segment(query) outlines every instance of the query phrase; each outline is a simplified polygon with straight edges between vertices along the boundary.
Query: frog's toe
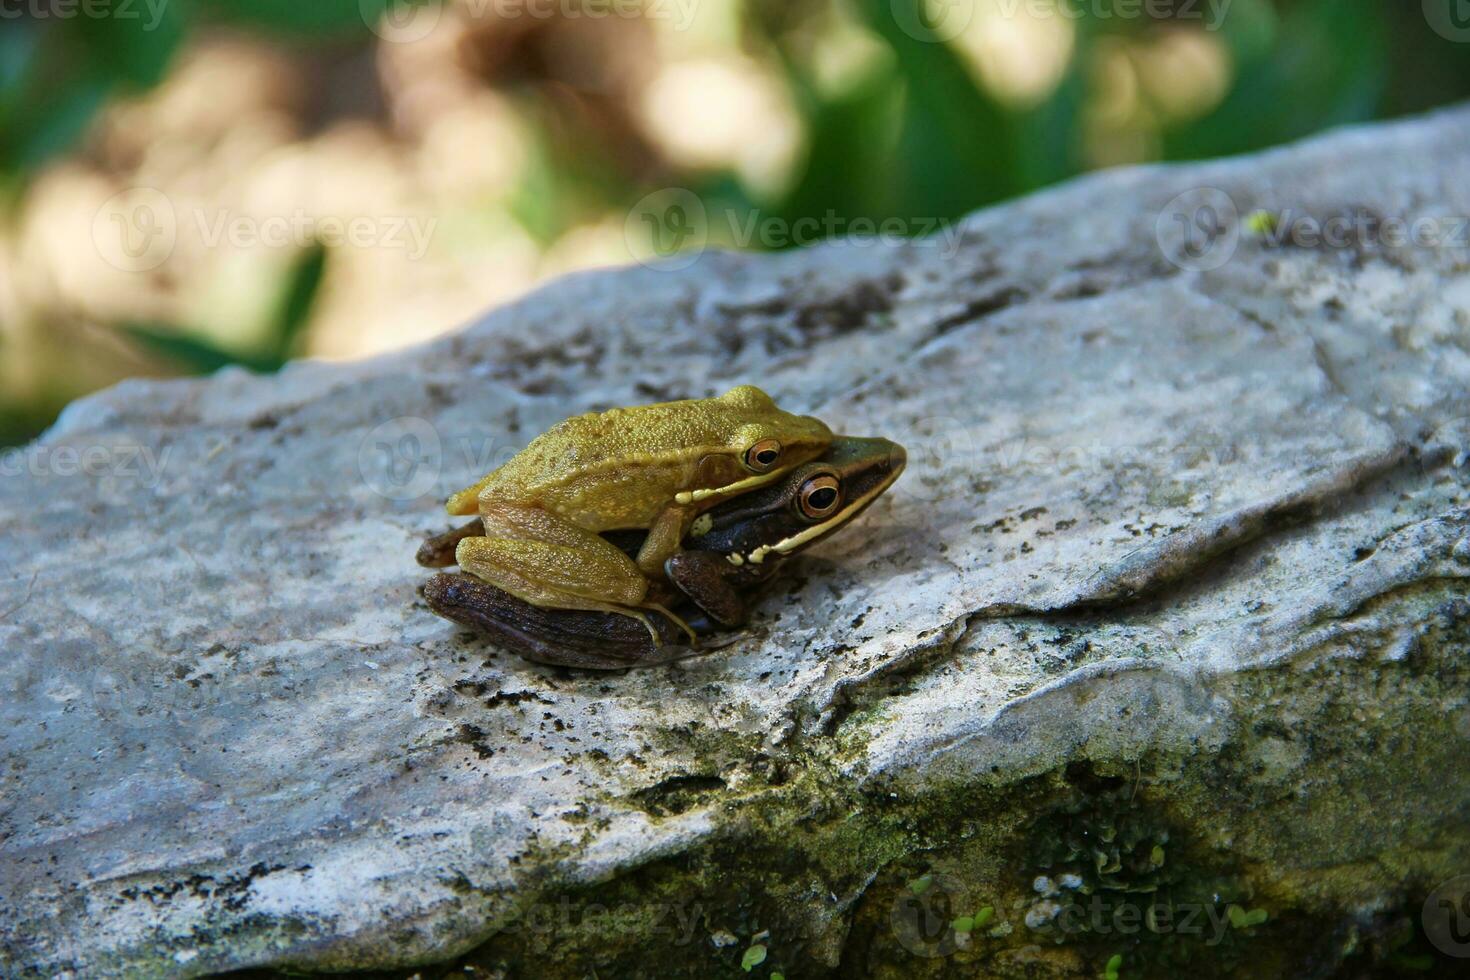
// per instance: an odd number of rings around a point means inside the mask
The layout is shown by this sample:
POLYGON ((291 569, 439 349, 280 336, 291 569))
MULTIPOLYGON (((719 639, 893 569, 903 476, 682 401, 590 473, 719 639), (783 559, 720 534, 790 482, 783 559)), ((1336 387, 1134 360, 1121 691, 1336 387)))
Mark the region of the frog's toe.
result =
POLYGON ((417 552, 416 559, 421 566, 432 568, 441 568, 455 565, 457 561, 456 552, 459 542, 467 538, 484 535, 483 521, 477 519, 454 529, 426 539, 417 552))

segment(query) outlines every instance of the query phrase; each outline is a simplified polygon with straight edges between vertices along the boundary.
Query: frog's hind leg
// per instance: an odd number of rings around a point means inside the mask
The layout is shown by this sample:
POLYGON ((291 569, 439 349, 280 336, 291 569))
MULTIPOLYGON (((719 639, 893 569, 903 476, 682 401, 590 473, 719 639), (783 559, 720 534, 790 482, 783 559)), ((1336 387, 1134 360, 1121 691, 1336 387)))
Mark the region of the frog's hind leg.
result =
POLYGON ((422 593, 430 608, 438 615, 487 634, 523 658, 542 663, 583 669, 608 670, 663 664, 705 651, 679 646, 678 628, 659 617, 652 617, 660 629, 662 645, 652 644, 643 624, 625 615, 538 608, 465 574, 437 574, 424 584, 422 593))
MULTIPOLYGON (((616 613, 643 621, 657 645, 661 640, 657 628, 643 609, 663 610, 646 600, 650 584, 627 554, 599 535, 537 508, 521 508, 490 501, 481 501, 484 536, 463 538, 457 545, 456 556, 460 569, 533 605, 543 607, 616 613)), ((669 618, 694 636, 680 620, 670 614, 669 618)))

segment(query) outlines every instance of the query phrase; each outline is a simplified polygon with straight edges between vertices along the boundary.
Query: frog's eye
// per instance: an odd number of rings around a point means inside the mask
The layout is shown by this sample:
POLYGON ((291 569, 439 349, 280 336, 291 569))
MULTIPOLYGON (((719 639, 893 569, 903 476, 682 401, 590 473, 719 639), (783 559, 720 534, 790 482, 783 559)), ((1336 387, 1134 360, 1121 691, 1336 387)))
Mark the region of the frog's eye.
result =
POLYGON ((821 475, 806 481, 799 489, 798 498, 801 511, 804 516, 813 520, 819 520, 829 516, 836 511, 841 502, 841 490, 839 481, 832 475, 821 475))
POLYGON ((768 472, 775 467, 781 457, 781 446, 778 440, 772 439, 766 439, 756 443, 747 450, 745 456, 745 462, 748 468, 758 473, 768 472))

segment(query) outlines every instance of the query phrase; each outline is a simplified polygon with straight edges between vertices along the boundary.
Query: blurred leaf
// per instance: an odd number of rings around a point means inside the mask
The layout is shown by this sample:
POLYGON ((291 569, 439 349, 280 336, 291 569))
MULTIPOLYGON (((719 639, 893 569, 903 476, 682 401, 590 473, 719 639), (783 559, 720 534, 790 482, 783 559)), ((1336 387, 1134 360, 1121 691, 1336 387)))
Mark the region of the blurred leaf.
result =
MULTIPOLYGON (((1038 105, 1016 113, 1014 121, 1016 170, 1015 177, 1018 192, 1028 192, 1071 177, 1080 170, 1080 120, 1087 93, 1081 65, 1083 59, 1074 55, 1066 73, 1053 93, 1038 105)), ((1083 44, 1084 29, 1079 26, 1079 50, 1083 44)))
POLYGON ((175 326, 129 322, 117 324, 115 328, 148 351, 169 361, 190 374, 209 374, 229 365, 238 365, 260 373, 270 373, 280 369, 295 355, 325 274, 327 251, 319 242, 306 250, 288 276, 283 289, 280 311, 264 350, 258 353, 249 353, 225 348, 196 332, 175 326))
POLYGON ((161 81, 184 36, 184 4, 170 0, 90 0, 92 13, 66 21, 66 26, 74 31, 84 48, 88 69, 101 71, 113 79, 138 89, 150 87, 161 81))
POLYGON ((280 312, 273 334, 273 347, 271 354, 278 367, 291 359, 297 351, 326 270, 327 249, 319 243, 313 243, 298 261, 287 281, 280 312))
POLYGON ((1167 130, 1164 140, 1165 157, 1172 159, 1222 156, 1286 143, 1331 126, 1373 118, 1381 99, 1387 75, 1388 42, 1385 15, 1375 0, 1308 0, 1292 7, 1275 32, 1276 43, 1265 54, 1236 66, 1237 82, 1220 106, 1203 119, 1167 130))
POLYGON ((507 206, 512 217, 541 245, 548 246, 560 236, 568 225, 569 218, 566 212, 566 196, 560 190, 571 182, 560 174, 543 134, 537 132, 526 144, 528 163, 522 170, 522 175, 509 198, 507 206))
POLYGON ((52 89, 46 101, 25 104, 0 116, 0 162, 8 171, 29 171, 36 169, 52 157, 70 148, 82 135, 112 90, 111 81, 88 73, 66 80, 52 89))
POLYGON ((0 447, 25 444, 41 434, 54 419, 61 406, 42 399, 36 399, 24 402, 0 400, 0 447))
POLYGON ((32 69, 39 50, 37 26, 33 23, 23 22, 9 26, 5 32, 0 32, 0 100, 19 86, 32 69))
POLYGON ((175 327, 126 322, 115 325, 117 329, 149 352, 165 358, 189 374, 209 374, 229 365, 238 364, 260 372, 273 371, 277 365, 265 359, 258 359, 226 350, 203 338, 182 332, 175 327))
POLYGON ((898 213, 913 217, 956 218, 979 206, 1009 197, 1018 191, 1012 121, 998 102, 977 86, 955 52, 923 24, 922 0, 860 0, 860 6, 869 24, 893 49, 905 89, 905 112, 900 136, 895 181, 898 213))
POLYGON ((0 51, 6 65, 0 72, 0 170, 12 174, 33 170, 53 156, 69 148, 84 131, 112 89, 114 78, 86 59, 74 33, 65 29, 67 22, 38 23, 6 24, 0 51))
POLYGON ((278 32, 311 35, 366 33, 376 28, 385 10, 400 12, 410 7, 436 5, 438 0, 195 0, 198 6, 216 18, 245 24, 278 32))
POLYGON ((1254 63, 1268 56, 1277 39, 1280 26, 1278 15, 1269 0, 1232 0, 1231 5, 1220 21, 1218 31, 1227 45, 1236 64, 1254 63))
POLYGON ((804 121, 807 149, 799 176, 776 210, 789 222, 804 217, 822 217, 830 211, 847 218, 858 216, 882 217, 892 213, 892 178, 897 132, 902 107, 901 89, 890 68, 876 71, 836 98, 821 95, 796 63, 786 59, 785 64, 787 78, 804 121))

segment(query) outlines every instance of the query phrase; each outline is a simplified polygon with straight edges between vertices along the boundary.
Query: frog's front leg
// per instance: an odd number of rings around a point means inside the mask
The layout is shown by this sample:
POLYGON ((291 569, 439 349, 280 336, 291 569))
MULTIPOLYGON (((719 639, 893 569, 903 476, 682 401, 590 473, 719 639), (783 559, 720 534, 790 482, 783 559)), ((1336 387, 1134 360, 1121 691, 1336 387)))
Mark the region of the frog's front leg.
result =
POLYGON ((645 608, 664 613, 683 627, 682 621, 648 599, 649 581, 627 555, 599 535, 539 508, 518 506, 501 500, 480 501, 484 536, 461 539, 455 551, 460 569, 537 607, 616 613, 641 620, 657 644, 661 638, 645 608))
POLYGON ((742 626, 749 617, 748 604, 740 589, 749 585, 730 562, 720 553, 702 550, 690 550, 674 555, 666 561, 665 570, 669 580, 712 619, 724 627, 742 626))
POLYGON ((693 519, 694 514, 690 507, 680 505, 670 505, 663 510, 651 524, 636 558, 637 567, 647 579, 657 580, 665 574, 667 561, 681 550, 681 543, 693 519))

